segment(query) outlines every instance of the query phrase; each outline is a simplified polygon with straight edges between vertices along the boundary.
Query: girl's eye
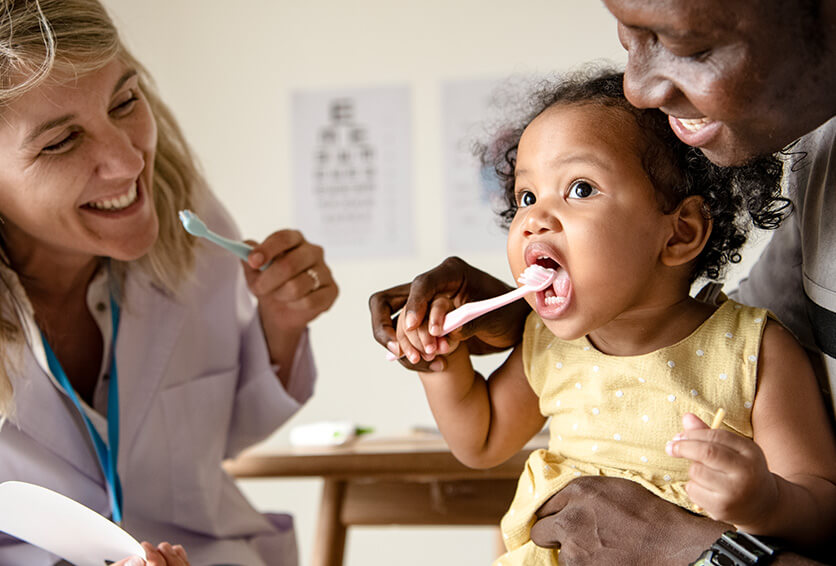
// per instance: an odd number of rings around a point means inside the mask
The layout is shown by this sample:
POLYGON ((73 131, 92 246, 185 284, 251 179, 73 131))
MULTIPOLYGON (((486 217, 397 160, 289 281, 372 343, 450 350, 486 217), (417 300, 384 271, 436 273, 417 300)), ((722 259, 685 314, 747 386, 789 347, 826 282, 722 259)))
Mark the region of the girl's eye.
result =
POLYGON ((517 198, 518 206, 522 208, 527 207, 532 205, 536 202, 536 198, 533 192, 527 190, 523 190, 518 193, 517 198))
POLYGON ((599 191, 589 183, 585 181, 575 181, 570 185, 568 193, 568 198, 577 199, 586 199, 599 193, 599 191))

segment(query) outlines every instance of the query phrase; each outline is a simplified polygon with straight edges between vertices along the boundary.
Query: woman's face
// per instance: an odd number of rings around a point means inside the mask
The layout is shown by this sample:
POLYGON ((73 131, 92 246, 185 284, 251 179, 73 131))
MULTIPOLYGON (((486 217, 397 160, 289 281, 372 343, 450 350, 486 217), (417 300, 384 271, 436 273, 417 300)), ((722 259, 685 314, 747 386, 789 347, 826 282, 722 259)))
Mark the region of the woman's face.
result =
POLYGON ((137 72, 116 59, 98 71, 59 83, 48 81, 19 97, 0 110, 0 211, 5 223, 0 227, 13 265, 44 258, 60 266, 76 260, 85 262, 98 255, 126 261, 136 259, 147 253, 157 238, 158 224, 152 193, 153 169, 157 135, 156 124, 147 102, 139 88, 137 72))
POLYGON ((834 55, 820 48, 811 31, 816 26, 802 23, 803 11, 798 2, 758 2, 730 0, 603 0, 617 20, 619 37, 628 54, 624 85, 626 97, 637 107, 657 107, 669 115, 672 129, 683 142, 702 149, 708 158, 720 165, 740 164, 755 156, 775 152, 823 123, 836 113, 836 98, 833 94, 833 73, 834 55))

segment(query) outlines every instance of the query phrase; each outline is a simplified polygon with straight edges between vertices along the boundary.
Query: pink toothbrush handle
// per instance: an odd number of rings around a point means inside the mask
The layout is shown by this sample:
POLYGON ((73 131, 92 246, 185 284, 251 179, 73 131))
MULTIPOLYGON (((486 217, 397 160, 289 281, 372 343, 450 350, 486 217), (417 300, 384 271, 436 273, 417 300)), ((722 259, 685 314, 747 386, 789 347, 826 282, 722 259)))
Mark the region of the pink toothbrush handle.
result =
MULTIPOLYGON (((535 286, 523 285, 515 289, 499 296, 484 300, 467 303, 456 309, 448 313, 445 317, 442 329, 442 336, 447 334, 460 327, 470 321, 486 313, 497 309, 525 296, 528 293, 536 290, 535 286)), ((386 359, 391 362, 400 358, 394 354, 387 351, 386 359)))
POLYGON ((484 300, 468 303, 448 313, 445 317, 442 330, 442 336, 447 334, 474 319, 486 313, 506 305, 522 297, 535 289, 527 285, 524 285, 502 295, 484 300))

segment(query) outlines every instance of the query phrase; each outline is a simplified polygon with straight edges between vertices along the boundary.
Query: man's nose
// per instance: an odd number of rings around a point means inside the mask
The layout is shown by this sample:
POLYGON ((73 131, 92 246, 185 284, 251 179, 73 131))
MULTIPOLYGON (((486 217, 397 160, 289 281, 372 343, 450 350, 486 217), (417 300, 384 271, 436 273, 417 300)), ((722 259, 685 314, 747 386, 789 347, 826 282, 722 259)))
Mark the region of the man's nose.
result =
POLYGON ((670 63, 663 50, 650 32, 641 30, 632 30, 620 25, 619 30, 619 37, 628 54, 624 77, 624 90, 626 98, 635 106, 641 108, 662 108, 671 104, 678 94, 678 90, 674 82, 669 79, 665 69, 670 63))

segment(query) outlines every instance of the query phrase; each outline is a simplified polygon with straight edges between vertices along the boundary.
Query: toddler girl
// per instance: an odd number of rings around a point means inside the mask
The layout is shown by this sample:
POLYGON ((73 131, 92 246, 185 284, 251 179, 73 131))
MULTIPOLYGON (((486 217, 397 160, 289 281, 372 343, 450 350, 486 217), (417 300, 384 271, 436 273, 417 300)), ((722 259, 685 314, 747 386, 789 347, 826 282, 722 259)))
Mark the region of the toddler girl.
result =
POLYGON ((631 479, 669 501, 755 534, 780 536, 802 545, 822 539, 836 518, 836 449, 808 358, 792 336, 765 311, 726 300, 718 306, 695 300, 688 292, 697 277, 718 278, 727 261, 736 261, 750 221, 768 229, 780 223, 785 205, 779 190, 780 164, 772 159, 735 169, 720 169, 674 137, 661 111, 635 109, 624 99, 621 73, 605 72, 592 76, 574 75, 534 96, 535 109, 521 127, 499 138, 485 154, 500 156, 495 166, 505 184, 509 263, 515 278, 533 263, 556 270, 558 278, 551 287, 526 297, 533 310, 527 321, 523 342, 487 380, 473 370, 466 344, 452 336, 438 337, 445 313, 457 306, 444 296, 434 298, 425 321, 398 321, 399 348, 412 362, 446 355, 447 370, 420 374, 432 412, 454 455, 469 467, 492 467, 514 455, 551 418, 549 449, 533 451, 520 478, 515 498, 501 525, 508 552, 496 564, 556 564, 558 551, 536 547, 528 535, 539 507, 577 475, 605 475, 631 479), (719 407, 725 409, 725 419, 716 431, 706 426, 719 407))

